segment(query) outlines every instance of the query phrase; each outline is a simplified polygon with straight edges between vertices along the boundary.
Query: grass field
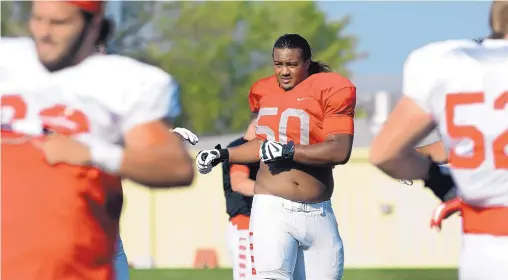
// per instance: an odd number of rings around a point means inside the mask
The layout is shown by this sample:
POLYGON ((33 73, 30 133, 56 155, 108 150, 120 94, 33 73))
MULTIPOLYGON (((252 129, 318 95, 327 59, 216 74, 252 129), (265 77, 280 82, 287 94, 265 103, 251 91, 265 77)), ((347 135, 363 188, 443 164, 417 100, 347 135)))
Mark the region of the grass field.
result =
MULTIPOLYGON (((343 280, 457 280, 457 269, 368 269, 345 269, 343 280)), ((152 269, 148 270, 131 270, 131 280, 231 280, 231 269, 225 269, 195 270, 187 269, 152 269)))

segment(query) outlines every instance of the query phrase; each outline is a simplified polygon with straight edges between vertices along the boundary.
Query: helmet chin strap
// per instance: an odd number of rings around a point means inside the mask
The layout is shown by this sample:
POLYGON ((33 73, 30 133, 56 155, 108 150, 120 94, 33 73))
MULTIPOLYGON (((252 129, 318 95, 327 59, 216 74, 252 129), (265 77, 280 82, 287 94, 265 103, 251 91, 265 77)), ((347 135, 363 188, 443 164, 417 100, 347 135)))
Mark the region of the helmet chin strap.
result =
POLYGON ((51 64, 46 64, 44 65, 47 70, 51 72, 55 72, 79 63, 95 51, 95 41, 99 35, 100 25, 103 20, 103 15, 95 15, 90 22, 86 24, 80 34, 76 40, 71 46, 68 53, 56 62, 51 64))

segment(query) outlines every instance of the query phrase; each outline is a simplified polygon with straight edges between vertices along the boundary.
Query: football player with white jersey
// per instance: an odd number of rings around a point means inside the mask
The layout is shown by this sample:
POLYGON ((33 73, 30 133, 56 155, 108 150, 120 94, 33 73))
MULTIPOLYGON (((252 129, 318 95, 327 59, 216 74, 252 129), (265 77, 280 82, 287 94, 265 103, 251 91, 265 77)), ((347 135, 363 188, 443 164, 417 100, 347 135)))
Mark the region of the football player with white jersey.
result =
POLYGON ((457 40, 432 43, 412 52, 405 63, 403 83, 404 96, 394 110, 373 143, 369 160, 383 171, 394 178, 410 180, 423 178, 427 184, 437 185, 441 182, 446 186, 452 181, 449 175, 441 171, 438 164, 416 152, 412 147, 435 127, 439 129, 442 140, 449 153, 448 158, 452 177, 456 183, 460 199, 458 207, 462 214, 463 242, 458 276, 462 280, 508 280, 508 90, 508 2, 494 2, 491 11, 491 22, 492 36, 480 42, 469 40, 457 40))
POLYGON ((114 277, 112 264, 122 203, 121 178, 126 178, 147 186, 159 188, 188 185, 192 182, 194 173, 191 159, 180 138, 170 131, 164 121, 169 103, 168 87, 174 80, 162 70, 122 56, 97 54, 96 46, 103 23, 104 1, 34 1, 29 26, 33 38, 2 38, 0 42, 0 89, 2 121, 1 212, 2 242, 1 279, 64 279, 83 280, 87 279, 108 280, 114 277))

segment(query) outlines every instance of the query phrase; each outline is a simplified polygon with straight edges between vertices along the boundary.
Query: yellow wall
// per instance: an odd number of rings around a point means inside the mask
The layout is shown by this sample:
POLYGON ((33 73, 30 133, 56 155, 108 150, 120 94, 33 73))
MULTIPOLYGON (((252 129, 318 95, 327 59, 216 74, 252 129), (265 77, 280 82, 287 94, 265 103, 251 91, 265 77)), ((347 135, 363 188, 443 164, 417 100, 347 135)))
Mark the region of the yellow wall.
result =
MULTIPOLYGON (((423 188, 418 181, 411 187, 399 183, 382 174, 366 162, 367 149, 356 149, 348 165, 335 168, 334 172, 336 187, 332 201, 345 247, 345 261, 347 267, 453 267, 457 266, 460 240, 460 218, 453 217, 446 221, 442 232, 437 233, 429 229, 430 216, 438 202, 429 191, 423 188), (381 210, 392 207, 392 214, 387 214, 381 210)), ((121 225, 121 235, 130 262, 143 263, 152 259, 156 267, 192 267, 195 251, 199 248, 213 248, 217 250, 220 267, 229 267, 229 259, 225 244, 225 233, 227 218, 222 187, 221 168, 217 166, 211 174, 197 176, 192 187, 172 190, 150 190, 130 182, 124 182, 125 204, 121 225)))

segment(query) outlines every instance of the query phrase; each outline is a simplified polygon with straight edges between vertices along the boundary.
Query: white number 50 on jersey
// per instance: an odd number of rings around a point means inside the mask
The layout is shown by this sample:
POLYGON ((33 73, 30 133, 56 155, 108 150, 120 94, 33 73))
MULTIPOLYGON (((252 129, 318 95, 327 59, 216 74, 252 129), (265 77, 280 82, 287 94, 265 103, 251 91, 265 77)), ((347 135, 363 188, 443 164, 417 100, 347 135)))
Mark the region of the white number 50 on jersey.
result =
MULTIPOLYGON (((288 121, 290 117, 297 117, 300 121, 300 144, 305 145, 309 145, 310 125, 310 117, 303 109, 298 109, 288 108, 282 112, 280 119, 278 128, 279 138, 278 142, 283 144, 287 144, 287 127, 288 121)), ((268 126, 256 125, 256 133, 266 135, 267 139, 271 141, 276 141, 275 132, 268 126)), ((258 113, 257 124, 259 121, 263 116, 277 116, 279 108, 275 107, 270 107, 266 108, 261 108, 258 113)))

